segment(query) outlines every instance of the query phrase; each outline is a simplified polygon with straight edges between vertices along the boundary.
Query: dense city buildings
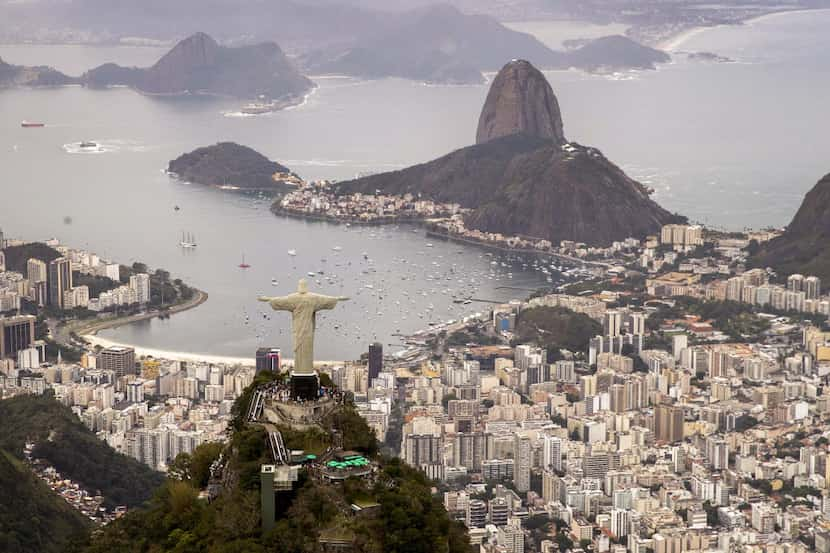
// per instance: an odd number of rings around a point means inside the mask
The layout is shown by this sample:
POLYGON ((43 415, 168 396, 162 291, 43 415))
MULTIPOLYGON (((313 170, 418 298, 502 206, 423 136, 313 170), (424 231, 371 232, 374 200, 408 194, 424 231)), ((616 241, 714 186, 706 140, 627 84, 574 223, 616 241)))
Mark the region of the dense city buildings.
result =
MULTIPOLYGON (((808 275, 781 275, 744 265, 743 242, 733 236, 704 241, 707 257, 699 257, 698 229, 681 226, 641 242, 624 241, 616 248, 582 253, 580 244, 562 245, 568 252, 603 261, 575 274, 575 282, 525 300, 518 299, 402 338, 410 346, 384 358, 384 344, 369 343, 363 360, 332 364, 320 368, 337 388, 347 394, 380 442, 434 481, 451 516, 467 525, 472 543, 485 553, 574 551, 803 553, 827 549, 826 517, 830 510, 830 426, 830 332, 823 326, 826 301, 819 279, 808 275), (562 326, 528 328, 527 315, 541 309, 569 318, 562 326), (573 347, 562 346, 578 317, 581 332, 573 347)), ((116 449, 162 471, 181 453, 193 451, 201 443, 224 440, 233 402, 260 371, 288 371, 291 364, 276 348, 260 347, 247 367, 138 357, 132 348, 116 347, 87 351, 79 363, 46 363, 44 348, 25 333, 33 330, 33 319, 17 317, 14 350, 0 366, 0 387, 5 395, 51 391, 91 429, 116 449)), ((38 278, 40 265, 32 264, 31 274, 38 278)))

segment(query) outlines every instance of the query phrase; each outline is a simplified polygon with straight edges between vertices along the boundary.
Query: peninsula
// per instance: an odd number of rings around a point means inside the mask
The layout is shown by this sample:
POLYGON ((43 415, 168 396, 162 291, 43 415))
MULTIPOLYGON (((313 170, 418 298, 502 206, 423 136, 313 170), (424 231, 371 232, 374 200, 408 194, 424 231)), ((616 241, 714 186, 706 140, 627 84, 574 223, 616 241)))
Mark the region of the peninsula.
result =
POLYGON ((62 73, 51 67, 43 66, 36 66, 32 67, 9 64, 0 57, 0 88, 29 87, 62 86, 70 84, 76 84, 77 80, 62 73))
POLYGON ((659 232, 662 225, 684 220, 663 209, 650 198, 648 189, 630 178, 596 149, 566 141, 557 97, 542 73, 528 62, 519 60, 507 63, 495 79, 480 116, 476 144, 421 165, 315 189, 305 188, 284 197, 275 206, 275 210, 309 216, 382 222, 404 214, 429 219, 434 229, 465 239, 475 239, 488 243, 531 245, 535 249, 546 249, 565 240, 600 246, 606 246, 625 237, 641 238, 659 232))

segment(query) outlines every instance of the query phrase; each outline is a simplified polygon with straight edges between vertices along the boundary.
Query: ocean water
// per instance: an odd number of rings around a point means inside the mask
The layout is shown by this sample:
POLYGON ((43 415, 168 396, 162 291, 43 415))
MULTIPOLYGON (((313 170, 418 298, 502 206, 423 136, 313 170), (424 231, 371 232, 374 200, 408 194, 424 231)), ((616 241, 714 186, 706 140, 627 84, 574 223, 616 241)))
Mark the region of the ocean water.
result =
MULTIPOLYGON (((316 353, 323 359, 357 356, 375 338, 391 346, 399 341, 395 334, 423 328, 429 320, 443 320, 488 307, 483 302, 460 307, 451 296, 474 291, 476 297, 497 301, 518 297, 544 282, 542 274, 487 256, 478 248, 433 241, 407 227, 359 228, 275 217, 268 210, 268 200, 174 181, 162 172, 170 159, 194 148, 228 139, 247 144, 309 178, 350 178, 359 172, 384 171, 425 161, 471 143, 487 86, 430 86, 394 79, 365 82, 325 77, 303 106, 258 117, 239 117, 239 102, 205 97, 148 97, 126 89, 90 90, 76 87, 0 91, 0 222, 7 235, 36 239, 58 236, 66 244, 89 248, 121 262, 143 261, 167 269, 211 294, 207 304, 166 321, 152 321, 103 333, 107 338, 154 348, 244 357, 260 344, 289 348, 288 315, 270 313, 254 300, 258 294, 288 294, 309 271, 312 290, 352 296, 353 300, 322 316, 316 353), (199 248, 183 252, 177 245, 182 232, 195 233, 199 248), (81 139, 99 141, 104 152, 77 152, 81 139), (22 119, 45 121, 46 129, 21 129, 22 119), (252 266, 247 272, 237 267, 243 256, 252 266)), ((572 140, 596 146, 633 176, 655 188, 657 200, 668 208, 715 226, 734 229, 787 224, 807 190, 828 170, 826 125, 829 110, 823 92, 830 84, 829 12, 772 17, 744 26, 709 30, 680 45, 679 50, 712 51, 735 59, 735 63, 691 63, 681 54, 660 70, 598 77, 574 71, 547 73, 563 109, 566 133, 572 140)), ((159 49, 46 46, 0 46, 0 57, 12 63, 49 64, 74 74, 105 61, 147 66, 159 56, 159 49)), ((531 25, 547 41, 553 35, 537 22, 531 25)))

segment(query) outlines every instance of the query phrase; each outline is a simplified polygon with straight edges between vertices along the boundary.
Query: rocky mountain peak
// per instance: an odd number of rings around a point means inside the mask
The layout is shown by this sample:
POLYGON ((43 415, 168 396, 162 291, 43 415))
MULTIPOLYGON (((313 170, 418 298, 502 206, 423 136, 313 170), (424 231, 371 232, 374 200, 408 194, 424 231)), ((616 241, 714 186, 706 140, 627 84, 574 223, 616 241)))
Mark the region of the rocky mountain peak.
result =
POLYGON ((499 138, 515 134, 525 134, 529 136, 551 140, 561 145, 567 142, 564 136, 563 125, 558 101, 550 85, 544 75, 527 60, 512 60, 501 69, 492 84, 479 120, 476 143, 481 144, 499 138))
POLYGON ((154 68, 160 70, 167 68, 178 68, 176 69, 201 67, 211 65, 215 63, 219 47, 218 43, 211 37, 205 33, 199 32, 182 40, 155 64, 154 68))

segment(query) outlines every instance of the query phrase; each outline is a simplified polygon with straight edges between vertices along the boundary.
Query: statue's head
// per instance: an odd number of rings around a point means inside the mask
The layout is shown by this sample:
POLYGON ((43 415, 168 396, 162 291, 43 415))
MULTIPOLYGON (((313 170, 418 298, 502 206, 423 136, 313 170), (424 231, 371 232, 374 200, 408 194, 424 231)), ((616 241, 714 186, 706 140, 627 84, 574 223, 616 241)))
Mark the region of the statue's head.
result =
POLYGON ((304 294, 308 292, 308 290, 307 283, 305 279, 300 279, 298 283, 297 293, 304 294))

